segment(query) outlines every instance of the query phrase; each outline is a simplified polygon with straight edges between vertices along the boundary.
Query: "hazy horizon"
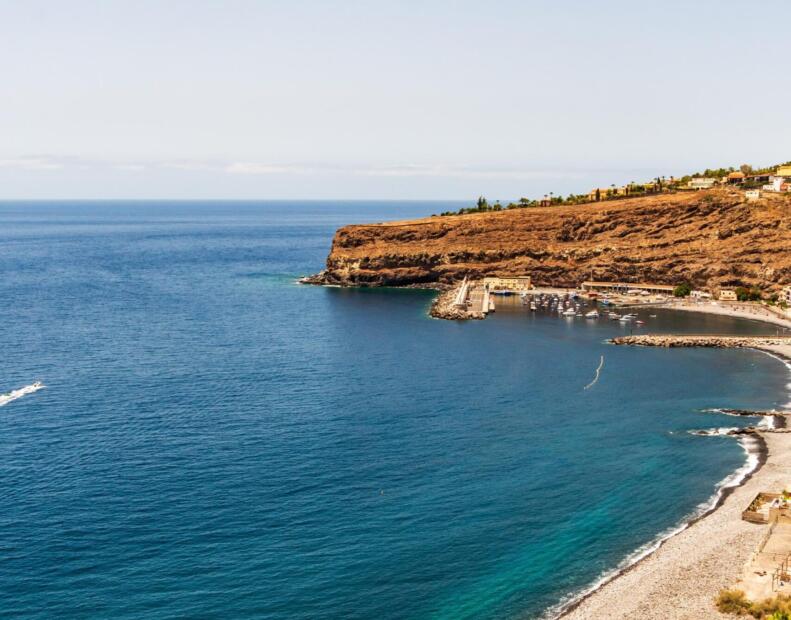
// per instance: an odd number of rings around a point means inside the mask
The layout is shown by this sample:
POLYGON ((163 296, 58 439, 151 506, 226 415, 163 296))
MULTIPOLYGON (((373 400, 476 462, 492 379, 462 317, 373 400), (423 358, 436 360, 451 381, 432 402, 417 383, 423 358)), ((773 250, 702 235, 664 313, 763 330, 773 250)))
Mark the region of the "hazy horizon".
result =
POLYGON ((791 49, 785 28, 791 19, 791 5, 772 0, 748 11, 735 2, 668 3, 651 7, 622 1, 549 3, 504 1, 485 7, 473 2, 287 3, 249 1, 100 2, 96 0, 18 3, 0 0, 0 62, 3 66, 0 159, 0 199, 472 200, 484 194, 490 201, 584 192, 593 187, 745 163, 768 165, 791 159, 790 87, 779 65, 791 49))

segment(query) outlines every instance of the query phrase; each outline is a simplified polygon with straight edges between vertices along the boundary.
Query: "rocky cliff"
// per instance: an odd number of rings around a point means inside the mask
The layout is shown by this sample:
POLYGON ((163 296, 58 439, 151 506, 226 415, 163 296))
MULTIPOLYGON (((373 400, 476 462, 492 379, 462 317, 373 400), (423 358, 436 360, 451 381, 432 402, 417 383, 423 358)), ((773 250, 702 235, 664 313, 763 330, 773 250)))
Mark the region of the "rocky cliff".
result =
POLYGON ((732 285, 756 285, 771 291, 791 282, 791 195, 767 194, 755 202, 745 202, 744 193, 733 188, 669 194, 564 207, 533 208, 367 225, 347 225, 336 232, 325 270, 309 281, 320 283, 360 286, 448 284, 465 276, 529 274, 538 285, 575 286, 586 279, 676 283, 689 280, 694 286, 713 288, 732 285))

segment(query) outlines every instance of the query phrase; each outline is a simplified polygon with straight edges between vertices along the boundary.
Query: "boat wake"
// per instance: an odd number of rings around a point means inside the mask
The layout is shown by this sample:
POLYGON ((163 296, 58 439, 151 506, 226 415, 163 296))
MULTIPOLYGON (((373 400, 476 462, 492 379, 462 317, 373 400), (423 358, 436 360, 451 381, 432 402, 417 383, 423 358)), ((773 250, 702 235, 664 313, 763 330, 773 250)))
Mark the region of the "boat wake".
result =
POLYGON ((0 406, 4 406, 13 401, 44 388, 44 384, 38 381, 32 384, 5 394, 0 394, 0 406))
POLYGON ((600 373, 604 365, 604 357, 602 354, 599 365, 595 372, 595 377, 592 382, 585 386, 583 390, 586 390, 593 386, 599 379, 600 373))
MULTIPOLYGON (((572 594, 545 612, 543 620, 556 620, 575 608, 591 595, 618 577, 655 552, 666 542, 718 508, 730 493, 745 482, 762 464, 765 451, 765 443, 756 435, 740 435, 737 440, 747 456, 744 465, 718 483, 712 496, 697 506, 695 510, 678 524, 660 533, 656 538, 640 547, 622 560, 615 568, 604 572, 590 585, 580 592, 572 594)), ((711 432, 696 432, 695 434, 714 436, 728 435, 729 428, 711 430, 711 432)))

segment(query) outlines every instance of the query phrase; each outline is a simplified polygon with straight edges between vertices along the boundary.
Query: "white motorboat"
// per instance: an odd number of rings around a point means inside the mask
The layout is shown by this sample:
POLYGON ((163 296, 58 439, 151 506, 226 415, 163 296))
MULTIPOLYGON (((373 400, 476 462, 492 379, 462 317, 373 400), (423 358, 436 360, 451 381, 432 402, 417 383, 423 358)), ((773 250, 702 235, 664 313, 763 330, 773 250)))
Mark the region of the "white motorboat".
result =
POLYGON ((593 310, 585 314, 585 318, 596 319, 600 316, 597 310, 593 310))

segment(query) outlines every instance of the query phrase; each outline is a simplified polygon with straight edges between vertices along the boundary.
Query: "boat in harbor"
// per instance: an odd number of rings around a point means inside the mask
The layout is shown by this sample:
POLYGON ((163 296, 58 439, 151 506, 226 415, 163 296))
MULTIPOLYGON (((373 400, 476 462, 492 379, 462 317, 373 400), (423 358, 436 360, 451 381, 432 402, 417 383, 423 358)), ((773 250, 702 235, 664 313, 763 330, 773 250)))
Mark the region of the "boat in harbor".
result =
POLYGON ((597 319, 600 316, 597 310, 593 310, 585 314, 585 318, 593 319, 597 319))
POLYGON ((566 317, 572 317, 576 316, 576 311, 572 308, 568 308, 562 312, 562 315, 566 317))

